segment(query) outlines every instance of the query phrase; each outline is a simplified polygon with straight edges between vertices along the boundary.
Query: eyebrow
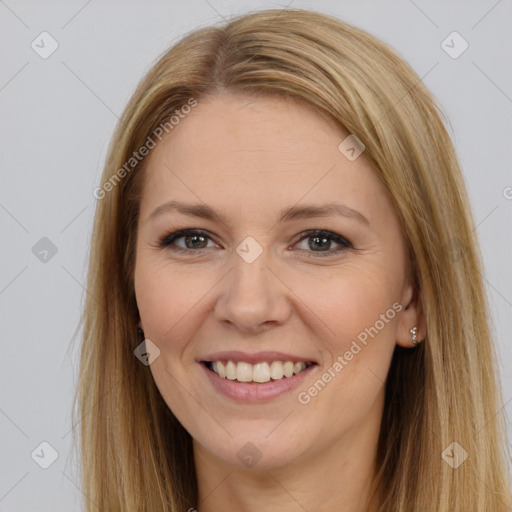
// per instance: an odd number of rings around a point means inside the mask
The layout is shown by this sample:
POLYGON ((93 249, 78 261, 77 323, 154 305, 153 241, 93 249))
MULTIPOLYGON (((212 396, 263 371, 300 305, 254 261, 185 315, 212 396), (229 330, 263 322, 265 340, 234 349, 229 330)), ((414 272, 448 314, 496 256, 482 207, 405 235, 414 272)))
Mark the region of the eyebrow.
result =
MULTIPOLYGON (((326 216, 333 215, 337 215, 356 220, 370 228, 370 223, 366 217, 358 211, 338 202, 331 202, 319 206, 315 205, 292 206, 281 211, 279 219, 280 223, 288 222, 293 220, 326 216)), ((155 208, 147 218, 146 223, 158 216, 171 211, 176 211, 185 215, 193 216, 226 224, 223 214, 219 211, 205 204, 189 204, 174 200, 171 200, 155 208)))

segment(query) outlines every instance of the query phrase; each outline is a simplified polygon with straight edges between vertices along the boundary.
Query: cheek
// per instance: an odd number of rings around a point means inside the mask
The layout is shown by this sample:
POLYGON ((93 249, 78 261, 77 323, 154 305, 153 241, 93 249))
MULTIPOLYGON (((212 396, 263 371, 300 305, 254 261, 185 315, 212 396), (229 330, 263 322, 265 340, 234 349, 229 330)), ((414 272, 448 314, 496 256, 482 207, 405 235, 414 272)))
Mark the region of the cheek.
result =
POLYGON ((202 321, 198 315, 202 314, 201 300, 212 286, 206 272, 202 274, 181 270, 164 261, 154 259, 149 256, 138 259, 135 271, 135 290, 138 308, 144 331, 144 335, 158 346, 160 354, 149 367, 155 383, 168 407, 186 424, 194 424, 194 418, 189 409, 190 394, 200 396, 193 390, 193 381, 188 373, 193 369, 193 357, 189 355, 191 351, 190 342, 202 321))
POLYGON ((363 344, 366 336, 370 338, 394 336, 394 327, 396 322, 397 310, 401 306, 393 306, 399 296, 399 283, 390 283, 387 277, 383 276, 381 272, 374 272, 369 270, 365 272, 349 269, 322 282, 302 278, 302 284, 295 287, 298 296, 305 297, 305 304, 317 318, 317 322, 322 330, 320 336, 325 340, 332 352, 338 354, 348 349, 352 340, 359 339, 363 344), (368 334, 369 329, 373 335, 368 334))
POLYGON ((398 315, 403 306, 396 300, 399 296, 397 283, 392 284, 381 273, 367 272, 354 272, 311 287, 308 296, 305 288, 297 294, 307 297, 307 306, 317 317, 316 324, 319 329, 317 336, 319 344, 324 351, 324 364, 309 387, 298 390, 302 394, 297 397, 300 404, 312 406, 311 411, 316 410, 321 414, 335 414, 340 416, 339 420, 347 421, 347 411, 351 411, 352 419, 363 415, 381 391, 385 381, 396 342, 395 338, 398 315))
POLYGON ((171 266, 160 261, 154 263, 149 258, 139 260, 135 270, 135 290, 138 308, 146 336, 150 339, 152 335, 156 342, 166 344, 166 340, 172 339, 178 342, 184 337, 183 328, 190 324, 190 319, 199 311, 201 299, 212 286, 207 272, 200 275, 188 270, 179 271, 171 266))

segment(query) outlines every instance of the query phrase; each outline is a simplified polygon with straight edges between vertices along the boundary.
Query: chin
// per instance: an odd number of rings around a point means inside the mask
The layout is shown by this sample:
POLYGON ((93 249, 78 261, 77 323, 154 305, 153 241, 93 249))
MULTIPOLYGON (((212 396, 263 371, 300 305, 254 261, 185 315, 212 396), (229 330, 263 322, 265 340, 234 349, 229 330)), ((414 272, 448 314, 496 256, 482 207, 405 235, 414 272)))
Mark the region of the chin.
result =
POLYGON ((214 457, 239 470, 249 470, 254 471, 273 470, 288 466, 298 456, 297 451, 290 446, 283 445, 282 440, 272 442, 261 440, 252 440, 246 436, 241 436, 233 441, 232 444, 227 446, 207 446, 205 447, 214 457))

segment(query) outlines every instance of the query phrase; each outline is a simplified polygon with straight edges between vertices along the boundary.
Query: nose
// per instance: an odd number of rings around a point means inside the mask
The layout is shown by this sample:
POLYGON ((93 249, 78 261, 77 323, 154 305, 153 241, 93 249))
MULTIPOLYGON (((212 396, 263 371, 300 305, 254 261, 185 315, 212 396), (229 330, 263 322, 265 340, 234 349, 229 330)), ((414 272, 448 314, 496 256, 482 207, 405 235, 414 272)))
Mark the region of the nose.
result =
POLYGON ((279 274, 268 266, 264 251, 255 261, 248 263, 237 254, 233 254, 233 270, 221 281, 222 288, 215 306, 215 316, 219 322, 243 332, 255 334, 285 323, 291 314, 291 303, 287 294, 288 288, 279 278, 279 274))

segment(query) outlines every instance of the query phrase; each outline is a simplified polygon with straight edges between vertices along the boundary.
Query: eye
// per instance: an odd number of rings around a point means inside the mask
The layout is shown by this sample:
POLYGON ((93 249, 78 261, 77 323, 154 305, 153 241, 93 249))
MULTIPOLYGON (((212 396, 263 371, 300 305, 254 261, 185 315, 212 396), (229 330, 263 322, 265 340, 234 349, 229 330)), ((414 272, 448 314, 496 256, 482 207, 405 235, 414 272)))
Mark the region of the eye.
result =
POLYGON ((307 249, 301 249, 314 254, 307 256, 314 257, 324 257, 338 253, 348 248, 353 248, 353 245, 346 239, 338 234, 322 230, 313 230, 301 233, 299 241, 301 243, 307 241, 307 249), (333 242, 339 246, 337 249, 331 250, 333 242))
MULTIPOLYGON (((310 230, 300 234, 299 239, 295 246, 299 245, 307 240, 307 248, 298 248, 304 252, 313 254, 308 254, 309 257, 323 257, 335 254, 353 246, 347 239, 335 233, 323 230, 310 230), (338 248, 332 250, 332 244, 336 244, 338 248)), ((216 246, 208 233, 204 231, 196 229, 185 229, 168 234, 161 239, 158 243, 158 247, 170 249, 177 252, 188 253, 200 253, 204 250, 213 247, 207 243, 211 242, 216 246), (177 242, 182 240, 181 245, 177 242)))
POLYGON ((175 251, 189 253, 195 252, 196 253, 207 248, 208 241, 212 241, 209 235, 205 231, 194 229, 187 229, 185 230, 181 230, 167 235, 159 241, 158 247, 163 248, 169 248, 175 251), (176 241, 183 239, 184 246, 177 245, 176 241))

